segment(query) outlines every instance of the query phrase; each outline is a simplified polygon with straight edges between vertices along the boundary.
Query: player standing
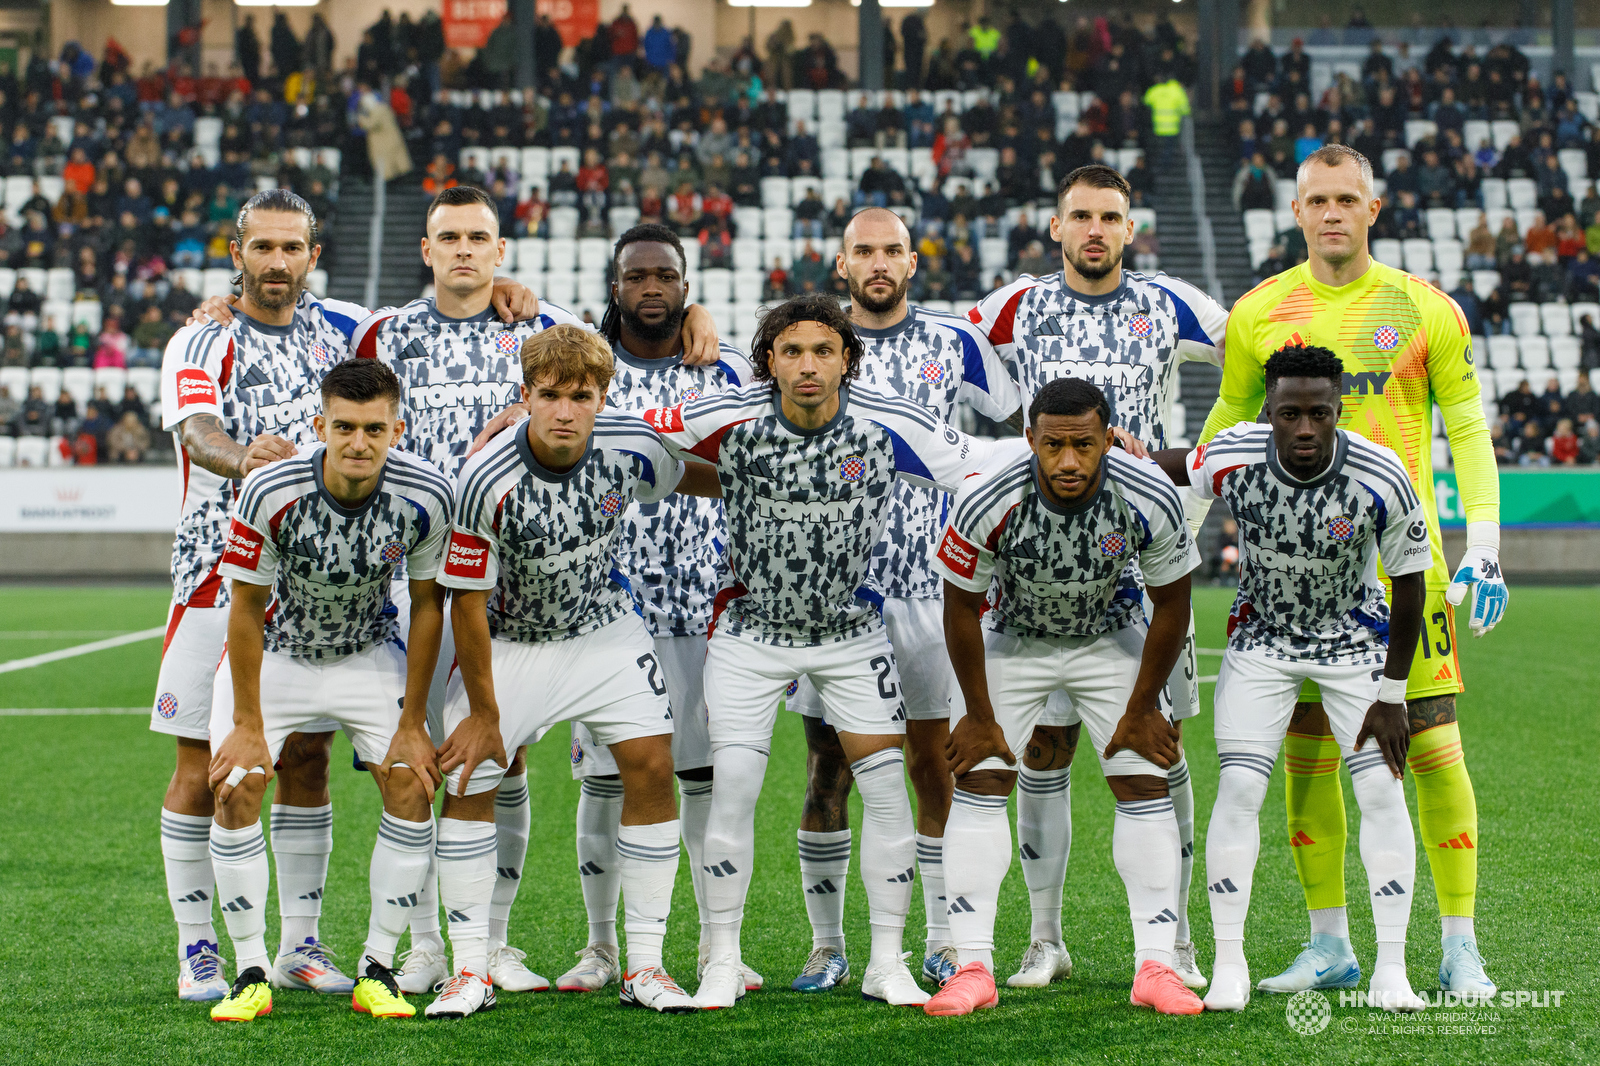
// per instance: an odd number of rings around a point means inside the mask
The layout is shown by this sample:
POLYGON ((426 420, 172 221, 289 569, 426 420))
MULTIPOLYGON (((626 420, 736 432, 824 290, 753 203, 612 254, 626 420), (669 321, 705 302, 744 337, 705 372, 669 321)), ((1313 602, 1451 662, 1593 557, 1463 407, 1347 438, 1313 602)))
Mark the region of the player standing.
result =
MULTIPOLYGON (((699 968, 708 962, 709 924, 703 889, 702 849, 712 790, 712 766, 703 691, 706 642, 727 533, 721 500, 678 495, 654 503, 634 504, 625 512, 617 553, 617 577, 625 581, 652 641, 664 677, 674 721, 672 748, 680 798, 680 819, 701 921, 699 968)), ((685 362, 681 331, 687 301, 686 258, 677 235, 668 227, 646 223, 624 232, 614 245, 612 299, 601 324, 601 335, 611 344, 615 372, 607 391, 607 406, 621 412, 640 412, 718 393, 751 381, 749 360, 733 346, 722 343, 716 364, 694 367, 685 362)), ((573 776, 582 781, 577 817, 577 859, 590 933, 576 965, 555 982, 560 991, 594 991, 620 978, 615 918, 620 888, 617 843, 623 795, 615 761, 581 723, 573 723, 573 776)), ((746 969, 746 988, 761 988, 762 976, 746 969)))
MULTIPOLYGON (((893 488, 884 536, 874 550, 867 574, 867 583, 883 597, 882 614, 898 662, 906 708, 906 766, 917 797, 916 832, 917 865, 923 888, 927 934, 922 968, 924 976, 938 984, 955 972, 943 891, 942 837, 954 785, 944 755, 954 682, 944 644, 939 581, 929 566, 949 499, 935 490, 898 481, 893 488)), ((858 382, 887 394, 902 396, 955 425, 958 402, 965 401, 994 421, 1004 421, 1019 405, 1015 384, 985 334, 965 318, 909 305, 905 295, 918 263, 905 223, 888 209, 868 208, 851 217, 836 257, 836 269, 851 287, 851 318, 863 348, 858 382)), ((815 687, 803 680, 786 706, 806 716, 807 787, 798 839, 802 887, 813 933, 813 949, 793 987, 804 992, 824 991, 845 979, 849 972, 842 927, 851 835, 848 823, 849 767, 834 729, 823 721, 823 708, 815 687)))
POLYGON ((1153 465, 1113 447, 1109 405, 1102 391, 1086 381, 1060 377, 1042 387, 1030 402, 1027 441, 1002 444, 986 472, 963 483, 933 565, 945 576, 945 635, 966 705, 947 743, 957 788, 946 834, 948 910, 960 968, 924 1008, 932 1015, 958 1015, 998 1004, 991 949, 1000 888, 1012 856, 1006 802, 1016 783, 1015 755, 1031 737, 1052 693, 1064 690, 1089 732, 1116 805, 1112 842, 1113 859, 1126 887, 1135 948, 1132 1003, 1168 1014, 1199 1014, 1202 1005, 1172 968, 1181 846, 1167 772, 1181 756, 1164 689, 1184 644, 1189 623, 1189 573, 1200 563, 1176 492, 1153 465), (1140 600, 1120 595, 1125 568, 1136 557, 1153 607, 1147 625, 1140 600), (999 594, 985 615, 985 605, 996 580, 999 594))
POLYGON ((635 416, 600 414, 612 369, 612 353, 601 339, 577 326, 558 325, 525 342, 522 352, 530 417, 496 438, 462 468, 456 521, 441 582, 451 589, 458 670, 452 671, 446 699, 441 767, 450 778, 438 835, 440 896, 449 913, 455 972, 426 1011, 430 1017, 462 1017, 496 1005, 487 970, 495 842, 494 793, 507 767, 506 751, 537 740, 558 722, 582 721, 599 743, 609 746, 621 774, 624 793, 619 845, 629 969, 622 979, 621 1002, 671 1013, 693 1011, 696 1004, 662 968, 661 951, 679 857, 679 824, 672 798, 671 716, 660 666, 626 591, 611 580, 612 558, 628 502, 654 503, 680 487, 714 495, 718 489, 709 469, 689 476, 656 435, 635 416))
MULTIPOLYGON (((1404 700, 1426 596, 1424 574, 1431 566, 1427 514, 1394 452, 1338 427, 1345 374, 1341 358, 1328 348, 1307 345, 1283 348, 1265 362, 1267 426, 1246 422, 1221 432, 1187 458, 1182 450, 1161 452, 1157 460, 1177 484, 1189 484, 1202 499, 1222 498, 1240 526, 1241 577, 1215 697, 1216 739, 1222 773, 1207 836, 1207 878, 1216 942, 1213 982, 1204 1004, 1210 1010, 1243 1010, 1251 995, 1243 938, 1259 844, 1258 814, 1301 684, 1316 680, 1361 810, 1361 853, 1367 872, 1377 939, 1377 958, 1370 987, 1374 1003, 1396 1013, 1425 1008, 1411 990, 1405 967, 1405 940, 1415 880, 1415 844, 1402 781, 1409 739, 1404 700), (1393 611, 1387 607, 1376 570, 1380 561, 1393 586, 1393 611)), ((1353 987, 1355 980, 1340 974, 1323 984, 1353 987)))
POLYGON ((425 697, 437 656, 444 595, 435 582, 450 521, 450 487, 428 463, 390 448, 401 435, 399 382, 386 367, 350 360, 333 368, 321 384, 322 410, 314 424, 322 445, 255 471, 245 479, 233 509, 220 572, 232 582, 227 649, 216 671, 209 781, 218 794, 209 844, 228 930, 238 956, 238 980, 211 1012, 213 1021, 250 1021, 273 1010, 264 937, 269 875, 260 819, 262 795, 287 736, 308 725, 332 722, 344 729, 383 793, 384 809, 370 866, 371 912, 365 962, 354 988, 353 1009, 382 1017, 409 1017, 416 1012, 399 994, 391 968, 396 944, 427 871, 434 838, 431 799, 438 772, 424 720, 425 697), (388 595, 391 574, 403 559, 413 588, 410 651, 401 645, 388 595))
POLYGON ((729 566, 706 659, 705 692, 716 784, 706 836, 706 894, 711 912, 711 957, 695 999, 704 1008, 730 1007, 745 994, 739 934, 754 861, 754 810, 766 767, 778 700, 793 679, 807 676, 816 688, 847 758, 864 807, 862 866, 872 924, 872 957, 861 986, 864 996, 897 1004, 920 1004, 926 1000, 899 953, 915 870, 914 830, 903 778, 904 701, 892 651, 872 591, 863 587, 872 553, 881 538, 896 477, 949 491, 987 449, 911 402, 851 384, 860 366, 863 349, 848 318, 831 296, 792 299, 765 314, 754 345, 755 384, 726 394, 649 412, 647 418, 677 453, 716 464, 726 504, 729 566))
MULTIPOLYGON (((207 843, 215 809, 207 778, 213 680, 227 634, 229 590, 220 573, 229 508, 238 494, 238 480, 260 466, 294 456, 296 447, 316 442, 311 422, 318 409, 318 382, 345 349, 350 308, 311 299, 304 285, 320 254, 314 216, 304 200, 282 189, 254 195, 240 211, 231 251, 244 291, 229 319, 184 326, 167 343, 162 369, 162 423, 176 438, 184 477, 183 502, 172 555, 173 593, 150 728, 177 737, 177 765, 161 811, 161 843, 169 898, 179 929, 179 998, 216 1001, 227 992, 212 917, 215 878, 207 843)), ((328 993, 350 992, 354 983, 327 958, 317 930, 332 838, 332 810, 325 786, 331 724, 307 723, 308 732, 288 737, 272 812, 272 846, 277 858, 282 940, 271 980, 281 987, 309 987, 328 993)))
MULTIPOLYGON (((519 353, 524 340, 553 325, 580 321, 569 312, 547 302, 530 320, 505 323, 494 314, 495 270, 504 260, 505 244, 492 198, 480 188, 461 186, 442 191, 429 206, 420 254, 434 274, 435 296, 372 314, 355 327, 352 346, 355 356, 381 359, 401 378, 408 418, 404 447, 432 462, 448 478, 456 478, 477 436, 510 407, 517 410, 523 376, 519 353)), ((510 991, 548 990, 551 982, 526 967, 524 952, 508 945, 509 918, 523 871, 531 825, 524 754, 518 752, 501 783, 494 810, 497 829, 496 884, 491 910, 490 976, 498 988, 510 991)), ((449 975, 438 923, 437 878, 433 876, 411 920, 412 942, 399 983, 406 992, 424 993, 449 975)), ((453 631, 447 618, 439 669, 430 693, 430 727, 439 742, 446 673, 454 651, 453 631)), ((685 324, 685 344, 703 340, 710 315, 693 308, 695 321, 685 324)), ((403 607, 403 588, 397 588, 397 602, 403 607)))
MULTIPOLYGON (((1135 454, 1166 447, 1171 434, 1167 421, 1178 393, 1179 365, 1188 359, 1219 363, 1227 311, 1198 288, 1171 276, 1123 270, 1121 255, 1133 236, 1129 185, 1115 169, 1095 163, 1072 171, 1060 181, 1051 233, 1062 245, 1062 272, 1043 278, 1025 276, 985 297, 970 315, 1012 367, 1026 404, 1050 381, 1070 375, 1101 387, 1111 406, 1113 427, 1135 454)), ((1028 745, 1019 774, 1018 828, 1022 865, 1033 908, 1031 943, 1009 985, 1037 987, 1071 973, 1071 959, 1061 941, 1061 901, 1071 836, 1070 773, 1078 736, 1077 719, 1064 696, 1056 696, 1028 745)), ((1194 848, 1193 794, 1186 763, 1181 757, 1167 774, 1182 841, 1175 968, 1190 988, 1203 988, 1206 980, 1196 965, 1187 912, 1194 848)), ((1168 683, 1177 722, 1200 713, 1192 623, 1188 640, 1168 683)), ((1137 595, 1137 569, 1129 570, 1126 594, 1137 595)))
MULTIPOLYGON (((1236 302, 1228 326, 1227 359, 1219 396, 1201 440, 1258 414, 1265 391, 1265 360, 1287 344, 1321 345, 1340 354, 1346 369, 1341 427, 1391 449, 1399 456, 1426 512, 1432 553, 1423 631, 1405 694, 1412 738, 1408 758, 1417 789, 1420 828, 1438 898, 1442 924, 1441 986, 1448 991, 1492 996, 1495 989, 1478 953, 1473 922, 1479 841, 1475 797, 1463 759, 1455 696, 1464 689, 1457 655, 1453 606, 1471 591, 1470 629, 1479 636, 1493 627, 1504 613, 1508 593, 1499 568, 1498 480, 1465 318, 1451 299, 1424 281, 1369 258, 1367 234, 1382 204, 1373 194, 1370 162, 1348 147, 1330 145, 1309 156, 1299 169, 1295 209, 1309 249, 1309 261, 1264 282, 1236 302), (1453 574, 1444 558, 1433 485, 1431 438, 1435 404, 1442 415, 1467 516, 1468 548, 1453 574)), ((1257 985, 1264 991, 1293 992, 1332 980, 1355 981, 1360 971, 1348 939, 1343 872, 1347 820, 1337 770, 1338 747, 1315 691, 1304 691, 1290 724, 1286 748, 1288 832, 1310 915, 1312 942, 1288 970, 1257 985)))

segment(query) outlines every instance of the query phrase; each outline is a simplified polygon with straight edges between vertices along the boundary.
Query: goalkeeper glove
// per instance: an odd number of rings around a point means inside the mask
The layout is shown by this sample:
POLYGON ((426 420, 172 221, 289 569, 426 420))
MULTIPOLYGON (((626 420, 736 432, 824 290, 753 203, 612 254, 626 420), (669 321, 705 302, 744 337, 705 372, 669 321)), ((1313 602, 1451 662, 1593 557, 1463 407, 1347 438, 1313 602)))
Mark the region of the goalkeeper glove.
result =
POLYGON ((1469 625, 1474 636, 1480 637, 1494 627, 1503 616, 1508 602, 1508 590, 1498 561, 1499 529, 1497 522, 1474 522, 1467 526, 1467 548, 1446 592, 1447 602, 1453 606, 1460 604, 1470 591, 1472 596, 1469 625))

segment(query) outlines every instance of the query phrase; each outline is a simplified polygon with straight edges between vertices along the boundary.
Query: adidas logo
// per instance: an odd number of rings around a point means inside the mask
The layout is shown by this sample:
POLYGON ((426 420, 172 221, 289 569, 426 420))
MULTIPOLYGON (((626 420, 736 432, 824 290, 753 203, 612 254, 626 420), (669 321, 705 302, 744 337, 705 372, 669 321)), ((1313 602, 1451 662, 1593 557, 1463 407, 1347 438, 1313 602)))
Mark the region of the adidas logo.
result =
POLYGON ((1020 852, 1022 859, 1027 860, 1038 860, 1041 856, 1027 843, 1025 842, 1021 845, 1020 852))
POLYGON ((1471 840, 1467 832, 1463 831, 1458 837, 1440 843, 1438 847, 1443 848, 1466 849, 1474 849, 1475 846, 1471 840))
POLYGON ((1182 846, 1180 850, 1180 858, 1189 858, 1193 856, 1195 849, 1193 840, 1182 846))
POLYGON ((975 908, 963 897, 957 897, 956 900, 948 905, 947 910, 947 914, 964 913, 975 913, 975 908))
POLYGON ((806 894, 814 894, 819 895, 836 893, 838 890, 831 880, 825 878, 823 881, 805 890, 806 894))
POLYGON ((910 883, 914 878, 914 868, 908 868, 897 876, 885 880, 891 883, 910 883))
POLYGON ((580 867, 580 876, 586 876, 597 875, 605 873, 605 870, 592 860, 584 863, 580 867))
POLYGON ((1164 909, 1146 924, 1161 924, 1175 922, 1178 920, 1175 914, 1169 909, 1164 909))
POLYGON ((899 722, 907 720, 907 715, 903 701, 897 708, 895 714, 891 717, 891 721, 899 722))
POLYGON ((1405 890, 1396 880, 1392 880, 1373 893, 1374 896, 1392 896, 1405 895, 1405 890))
POLYGON ((447 910, 447 921, 453 923, 469 921, 468 915, 464 911, 458 910, 447 910))
POLYGON ((319 887, 311 892, 301 895, 297 898, 305 900, 319 900, 323 898, 324 894, 324 889, 319 887))
POLYGON ((409 908, 415 906, 418 901, 418 893, 410 893, 403 897, 387 899, 385 903, 404 908, 409 908))
POLYGON ((716 877, 730 876, 739 872, 729 860, 725 860, 719 864, 710 865, 702 867, 704 871, 711 874, 716 877))
POLYGON ((518 870, 514 868, 502 867, 497 867, 497 876, 502 879, 509 880, 520 880, 520 874, 518 870))
POLYGON ((1290 840, 1291 846, 1296 847, 1312 845, 1317 843, 1302 830, 1297 832, 1290 840))
POLYGON ((1449 664, 1447 662, 1433 677, 1433 681, 1439 681, 1454 680, 1454 675, 1449 664))
POLYGON ((1219 894, 1237 893, 1238 889, 1229 878, 1224 878, 1218 882, 1208 886, 1208 891, 1219 894))
POLYGON ((234 900, 222 906, 223 911, 238 913, 254 909, 245 897, 241 895, 234 900))
POLYGON ((189 894, 179 898, 178 902, 206 902, 211 898, 202 890, 197 890, 189 894))

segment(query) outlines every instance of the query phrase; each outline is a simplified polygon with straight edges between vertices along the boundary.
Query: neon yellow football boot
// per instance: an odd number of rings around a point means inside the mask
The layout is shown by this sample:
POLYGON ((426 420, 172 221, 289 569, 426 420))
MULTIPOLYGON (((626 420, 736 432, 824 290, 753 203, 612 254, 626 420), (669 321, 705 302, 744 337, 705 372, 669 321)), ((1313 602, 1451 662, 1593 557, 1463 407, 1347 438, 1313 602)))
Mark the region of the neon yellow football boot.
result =
POLYGON ((373 1018, 403 1018, 415 1016, 416 1008, 407 1002, 400 992, 392 969, 367 956, 365 973, 357 979, 352 996, 352 1007, 357 1012, 370 1014, 373 1018))
POLYGON ((210 1015, 212 1021, 248 1022, 271 1013, 272 1009, 271 987, 263 968, 253 966, 240 973, 226 996, 212 1007, 210 1015))

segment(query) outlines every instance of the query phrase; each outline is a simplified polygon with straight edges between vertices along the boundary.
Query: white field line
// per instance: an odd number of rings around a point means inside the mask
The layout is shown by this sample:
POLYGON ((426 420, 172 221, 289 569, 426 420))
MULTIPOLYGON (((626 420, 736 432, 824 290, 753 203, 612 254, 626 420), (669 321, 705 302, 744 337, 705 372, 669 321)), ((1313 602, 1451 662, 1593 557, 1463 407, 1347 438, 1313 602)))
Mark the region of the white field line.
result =
POLYGON ((34 631, 20 631, 0 630, 0 640, 48 640, 74 638, 107 637, 122 635, 131 631, 119 629, 115 630, 34 631))
POLYGON ((149 715, 151 707, 140 707, 70 708, 0 708, 0 717, 11 716, 72 716, 95 715, 149 715))
POLYGON ((29 657, 0 662, 0 674, 12 672, 43 665, 62 660, 160 637, 165 634, 165 625, 151 628, 29 657))

